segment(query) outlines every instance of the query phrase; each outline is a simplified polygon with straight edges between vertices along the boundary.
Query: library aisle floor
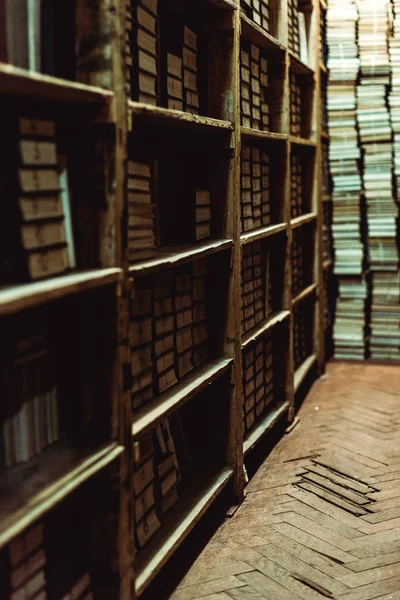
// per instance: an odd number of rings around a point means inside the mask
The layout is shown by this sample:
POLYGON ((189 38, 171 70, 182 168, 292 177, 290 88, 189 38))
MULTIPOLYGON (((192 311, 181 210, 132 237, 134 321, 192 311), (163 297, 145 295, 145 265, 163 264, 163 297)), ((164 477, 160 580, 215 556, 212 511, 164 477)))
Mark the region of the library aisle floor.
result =
POLYGON ((315 384, 299 412, 300 421, 292 431, 284 436, 248 484, 245 502, 232 518, 226 520, 214 535, 172 595, 170 600, 283 600, 336 598, 346 600, 400 600, 400 380, 398 367, 366 364, 330 363, 325 376, 315 384))

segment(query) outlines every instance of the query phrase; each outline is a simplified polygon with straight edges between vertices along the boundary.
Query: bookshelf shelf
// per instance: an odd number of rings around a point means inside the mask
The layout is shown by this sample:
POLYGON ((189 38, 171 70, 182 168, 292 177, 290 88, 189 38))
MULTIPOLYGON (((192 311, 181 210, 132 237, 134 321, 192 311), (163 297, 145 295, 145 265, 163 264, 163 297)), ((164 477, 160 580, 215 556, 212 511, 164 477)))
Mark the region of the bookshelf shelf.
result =
POLYGON ((209 256, 222 251, 226 251, 231 249, 233 245, 233 240, 227 238, 226 240, 210 241, 192 245, 173 247, 158 248, 157 251, 158 256, 149 260, 134 264, 129 267, 129 271, 131 275, 147 275, 158 271, 165 268, 177 266, 183 264, 209 256))
POLYGON ((88 85, 66 80, 16 67, 4 63, 0 63, 0 93, 5 95, 22 96, 41 99, 45 98, 54 102, 58 102, 64 104, 83 104, 88 103, 92 104, 105 105, 111 108, 114 95, 112 91, 88 85))
POLYGON ((261 240, 266 238, 280 233, 287 230, 287 223, 277 223, 279 224, 272 225, 259 229, 241 234, 240 239, 240 243, 242 246, 256 241, 261 240))
POLYGON ((294 377, 294 392, 296 393, 311 369, 314 365, 317 360, 317 354, 312 354, 314 355, 309 356, 295 372, 294 377))
POLYGON ((296 56, 289 50, 290 66, 290 70, 294 73, 299 75, 314 76, 314 70, 309 66, 304 63, 296 56))
POLYGON ((38 306, 65 297, 113 284, 117 284, 122 281, 123 273, 122 269, 116 268, 109 268, 73 273, 42 281, 18 285, 1 289, 0 287, 0 317, 38 306))
POLYGON ((269 413, 257 424, 253 430, 244 441, 243 450, 244 455, 248 454, 263 437, 285 414, 289 410, 290 402, 286 401, 273 408, 272 407, 269 413))
POLYGON ((279 324, 288 319, 290 315, 290 311, 284 310, 273 313, 267 320, 257 327, 245 333, 242 338, 242 349, 246 348, 250 344, 272 329, 275 325, 279 324))
POLYGON ((326 11, 327 9, 327 4, 325 0, 319 0, 320 6, 323 11, 326 11))
POLYGON ((318 145, 315 141, 308 139, 290 136, 289 139, 290 143, 295 146, 304 147, 314 148, 318 145))
POLYGON ((137 411, 132 428, 132 434, 134 437, 149 430, 161 419, 165 417, 172 411, 176 409, 218 378, 225 373, 232 363, 232 359, 218 359, 213 361, 209 361, 206 365, 197 369, 192 373, 186 376, 170 390, 164 393, 137 411))
POLYGON ((291 228, 294 229, 301 226, 309 223, 316 222, 318 216, 316 212, 311 212, 313 213, 308 213, 300 216, 293 219, 291 219, 291 228))
POLYGON ((2 501, 0 511, 0 548, 4 546, 32 523, 40 518, 80 486, 119 457, 125 449, 121 445, 111 442, 96 446, 80 448, 68 442, 60 442, 47 450, 28 463, 18 466, 3 473, 0 482, 1 497, 2 501))
POLYGON ((268 141, 284 142, 288 140, 288 135, 269 131, 264 131, 245 127, 241 126, 241 136, 245 139, 264 140, 268 141))
POLYGON ((292 305, 294 306, 299 303, 303 300, 307 298, 316 291, 317 287, 317 284, 313 283, 300 292, 292 301, 292 305))
POLYGON ((258 45, 259 46, 272 53, 279 54, 284 54, 285 50, 285 46, 282 44, 266 31, 241 12, 240 14, 241 26, 241 33, 242 37, 250 42, 258 45))
POLYGON ((201 129, 206 129, 224 132, 228 133, 233 131, 233 126, 230 122, 213 118, 161 107, 157 106, 153 106, 133 101, 128 101, 128 108, 130 115, 131 124, 135 118, 145 120, 157 125, 161 125, 167 127, 201 129))
POLYGON ((214 475, 200 477, 198 481, 183 491, 180 499, 176 505, 168 514, 168 520, 160 532, 137 559, 136 566, 137 571, 136 586, 136 593, 140 595, 177 548, 184 540, 205 512, 226 486, 232 477, 234 471, 230 468, 223 468, 214 475))
POLYGON ((237 10, 237 6, 234 1, 235 0, 208 0, 208 2, 226 10, 237 10))

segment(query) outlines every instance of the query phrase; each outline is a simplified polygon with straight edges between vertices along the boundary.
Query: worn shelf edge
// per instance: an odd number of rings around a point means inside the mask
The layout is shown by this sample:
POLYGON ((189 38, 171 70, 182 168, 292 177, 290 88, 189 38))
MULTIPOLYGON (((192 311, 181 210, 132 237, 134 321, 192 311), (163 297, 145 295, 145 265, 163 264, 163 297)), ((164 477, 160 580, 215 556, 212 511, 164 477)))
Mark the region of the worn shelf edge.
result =
POLYGON ((315 141, 306 138, 302 138, 294 136, 289 136, 289 140, 292 145, 314 148, 315 148, 317 144, 315 141))
POLYGON ((321 60, 319 63, 319 67, 322 72, 326 74, 328 73, 328 68, 321 60))
POLYGON ((204 366, 197 368, 191 373, 186 376, 169 390, 165 392, 138 410, 135 415, 135 419, 132 428, 132 435, 136 436, 146 431, 152 427, 161 419, 165 417, 171 412, 189 400, 223 374, 234 361, 230 358, 222 358, 207 362, 204 366))
POLYGON ((122 278, 122 269, 118 268, 107 268, 73 273, 37 282, 27 283, 0 289, 0 317, 11 314, 71 295, 119 282, 122 278))
POLYGON ((132 117, 151 119, 156 122, 161 120, 165 125, 168 121, 173 125, 179 125, 184 127, 203 128, 218 130, 233 131, 233 125, 231 122, 189 113, 141 103, 129 100, 128 107, 132 117))
POLYGON ((218 252, 233 248, 233 239, 225 239, 217 241, 213 240, 194 245, 188 245, 173 247, 164 247, 165 253, 160 252, 158 256, 148 260, 134 264, 129 266, 129 273, 136 276, 143 275, 156 271, 160 269, 174 266, 197 259, 211 255, 218 252))
POLYGON ((309 296, 316 291, 317 287, 317 283, 313 283, 300 292, 294 299, 293 297, 292 304, 293 306, 297 304, 309 296))
POLYGON ((269 413, 265 416, 244 441, 243 448, 243 452, 245 456, 264 435, 266 432, 272 428, 285 412, 289 410, 290 403, 288 399, 286 401, 272 408, 269 413))
POLYGON ((280 141, 280 142, 288 140, 288 135, 280 133, 249 128, 242 125, 240 129, 242 137, 257 139, 261 139, 273 141, 280 141))
POLYGON ((323 269, 325 270, 329 268, 333 263, 332 259, 328 259, 323 262, 323 269))
POLYGON ((234 1, 235 0, 207 0, 209 3, 217 6, 223 9, 228 10, 237 10, 237 6, 234 1))
MULTIPOLYGON (((82 484, 107 466, 123 453, 124 447, 114 442, 109 442, 96 449, 82 450, 82 456, 76 456, 80 449, 65 449, 65 456, 62 456, 61 444, 57 444, 28 463, 10 470, 3 475, 1 488, 2 499, 0 513, 1 531, 0 536, 0 548, 6 545, 16 536, 51 509, 82 484), (12 510, 7 504, 7 500, 4 493, 4 478, 8 476, 12 479, 16 477, 19 471, 26 469, 31 472, 33 462, 37 465, 37 490, 32 495, 28 494, 19 508, 12 510), (56 464, 72 462, 75 457, 76 465, 69 472, 66 466, 64 473, 56 473, 54 480, 42 485, 43 473, 48 473, 48 463, 56 464), (1 515, 8 510, 10 514, 1 517, 1 515)), ((10 481, 10 493, 15 494, 15 488, 19 494, 21 489, 27 482, 32 487, 32 476, 22 474, 22 484, 16 488, 15 481, 10 481)))
POLYGON ((258 45, 271 52, 284 53, 286 49, 285 46, 265 30, 250 19, 242 12, 240 13, 241 21, 241 34, 243 38, 258 45))
POLYGON ((257 328, 252 330, 243 335, 241 347, 243 350, 248 345, 257 339, 276 325, 283 322, 285 320, 290 316, 290 311, 286 310, 274 312, 270 317, 257 328))
POLYGON ((301 226, 311 222, 313 222, 317 220, 317 213, 315 212, 310 212, 312 213, 307 213, 298 217, 291 219, 291 228, 294 229, 301 226))
POLYGON ((313 76, 315 73, 314 69, 308 65, 304 63, 295 55, 289 50, 290 64, 290 70, 299 75, 306 75, 313 76))
POLYGON ((326 11, 327 9, 327 4, 325 0, 320 0, 320 5, 321 9, 326 11))
POLYGON ((102 104, 111 102, 114 96, 113 92, 108 90, 32 71, 16 67, 12 65, 4 63, 0 63, 0 94, 11 94, 22 96, 38 97, 42 100, 48 99, 57 100, 63 103, 76 102, 81 103, 85 102, 102 104))
POLYGON ((317 361, 317 354, 313 354, 307 358, 294 373, 294 393, 296 393, 307 375, 316 361, 317 361))
POLYGON ((208 484, 201 487, 198 493, 184 501, 178 500, 174 516, 170 517, 170 523, 165 530, 160 530, 158 544, 156 537, 153 545, 151 541, 144 551, 148 557, 146 561, 138 554, 137 563, 136 593, 140 595, 149 583, 154 578, 176 549, 180 545, 230 480, 233 474, 233 468, 222 468, 212 479, 208 484))
POLYGON ((280 223, 278 224, 272 225, 259 229, 241 234, 240 239, 240 244, 243 245, 262 239, 266 238, 273 235, 287 230, 287 223, 280 223))

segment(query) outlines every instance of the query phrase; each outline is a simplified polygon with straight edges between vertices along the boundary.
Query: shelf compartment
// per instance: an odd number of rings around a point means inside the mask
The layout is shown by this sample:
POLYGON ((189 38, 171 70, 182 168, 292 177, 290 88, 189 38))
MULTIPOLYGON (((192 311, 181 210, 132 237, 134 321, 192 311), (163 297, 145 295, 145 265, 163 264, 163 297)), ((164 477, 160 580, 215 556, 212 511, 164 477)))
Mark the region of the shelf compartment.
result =
POLYGON ((317 213, 315 212, 311 212, 300 216, 293 219, 291 219, 291 228, 294 229, 303 225, 310 223, 315 222, 317 218, 317 213))
POLYGON ((223 240, 207 240, 206 242, 193 245, 189 245, 173 247, 157 248, 157 257, 129 266, 129 273, 134 276, 142 276, 157 272, 166 268, 173 267, 212 255, 218 252, 230 250, 233 245, 233 240, 229 239, 223 240))
POLYGON ((292 305, 294 306, 306 298, 307 298, 316 291, 317 287, 318 286, 314 283, 313 283, 300 292, 292 301, 292 305))
POLYGON ((122 278, 122 269, 116 268, 103 269, 78 272, 37 282, 28 283, 0 289, 0 317, 4 316, 35 307, 58 299, 120 282, 122 278))
POLYGON ((314 70, 309 66, 304 63, 290 51, 289 50, 290 64, 290 68, 293 72, 298 74, 299 75, 304 75, 313 76, 314 74, 314 70))
POLYGON ((317 359, 316 354, 312 354, 305 360, 295 372, 294 377, 294 392, 296 393, 305 379, 308 374, 315 363, 317 359))
POLYGON ((233 131, 233 125, 231 122, 213 118, 165 108, 132 101, 129 101, 128 106, 130 114, 131 125, 130 129, 132 129, 132 123, 135 119, 139 119, 152 122, 153 124, 168 127, 196 129, 205 129, 219 131, 229 133, 233 131))
POLYGON ((87 480, 113 462, 124 450, 123 446, 113 442, 108 442, 100 446, 80 449, 68 443, 60 442, 42 453, 28 463, 11 469, 3 473, 1 479, 0 490, 2 501, 0 511, 1 532, 0 537, 0 547, 6 545, 13 538, 55 506, 87 480))
POLYGON ((296 146, 300 146, 314 148, 317 146, 316 142, 312 140, 298 137, 290 136, 289 135, 289 140, 292 145, 296 146))
POLYGON ((221 358, 207 363, 186 376, 171 389, 162 394, 144 406, 135 413, 135 419, 132 428, 132 434, 134 437, 151 429, 158 421, 172 412, 182 405, 226 372, 233 362, 233 359, 221 358))
POLYGON ((243 449, 244 455, 248 454, 267 432, 271 429, 289 409, 290 404, 288 400, 272 408, 272 409, 252 431, 244 442, 243 449))
POLYGON ((135 561, 136 579, 136 592, 139 596, 191 531, 196 524, 229 482, 233 473, 233 469, 225 467, 219 470, 215 475, 201 478, 192 486, 183 491, 180 498, 175 507, 171 509, 159 535, 155 536, 154 540, 138 555, 135 561))
POLYGON ((240 243, 242 246, 252 242, 264 239, 287 230, 287 223, 277 223, 279 224, 272 225, 241 234, 240 239, 240 243))
POLYGON ((267 332, 275 326, 281 323, 285 320, 290 316, 290 311, 283 311, 275 312, 264 322, 258 327, 246 333, 242 338, 242 343, 241 345, 242 349, 246 348, 249 344, 255 341, 265 333, 267 332))
POLYGON ((113 92, 104 89, 43 74, 27 70, 3 63, 0 63, 0 86, 1 94, 29 97, 54 101, 64 104, 75 103, 87 103, 110 106, 114 97, 113 92))
POLYGON ((242 38, 263 48, 272 53, 279 53, 283 54, 285 51, 285 46, 278 41, 277 39, 250 19, 242 12, 240 13, 241 20, 241 32, 242 38))

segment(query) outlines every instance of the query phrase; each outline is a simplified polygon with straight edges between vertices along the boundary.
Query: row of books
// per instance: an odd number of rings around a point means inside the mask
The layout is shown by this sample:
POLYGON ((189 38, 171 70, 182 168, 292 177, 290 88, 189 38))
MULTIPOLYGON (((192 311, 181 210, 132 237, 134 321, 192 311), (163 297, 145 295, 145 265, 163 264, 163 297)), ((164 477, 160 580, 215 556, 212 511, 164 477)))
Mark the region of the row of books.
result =
POLYGON ((131 323, 132 371, 133 375, 132 390, 132 402, 135 410, 174 385, 184 376, 207 359, 208 324, 207 319, 207 277, 208 269, 207 260, 203 259, 178 268, 164 271, 152 277, 144 277, 136 281, 131 306, 131 323))
POLYGON ((249 432, 254 425, 259 421, 274 401, 274 367, 272 334, 268 332, 263 338, 244 350, 242 359, 243 363, 243 413, 245 433, 249 432))
POLYGON ((306 299, 296 304, 293 308, 293 339, 294 367, 296 371, 312 353, 312 331, 313 315, 311 307, 314 306, 313 299, 306 299))
POLYGON ((366 352, 366 344, 365 340, 366 330, 366 319, 365 315, 368 292, 366 279, 361 275, 356 277, 339 278, 339 290, 336 308, 334 330, 333 334, 335 349, 335 357, 341 359, 353 359, 364 360, 366 352))
POLYGON ((241 152, 241 214, 242 232, 250 231, 271 224, 270 169, 270 165, 269 154, 255 146, 242 145, 241 152))
POLYGON ((252 329, 259 323, 268 318, 273 311, 272 302, 272 286, 270 268, 270 252, 263 247, 260 242, 255 242, 244 245, 242 249, 242 267, 241 290, 241 324, 242 334, 252 329))
POLYGON ((266 31, 270 32, 271 26, 270 0, 241 0, 241 7, 244 12, 249 18, 266 31))
POLYGON ((133 478, 135 538, 135 543, 138 550, 144 547, 161 527, 164 517, 179 499, 178 483, 182 480, 173 438, 170 427, 169 419, 167 418, 157 425, 154 429, 140 437, 139 441, 140 449, 140 458, 134 469, 133 478))
POLYGON ((293 219, 307 212, 307 208, 306 204, 308 199, 305 196, 304 182, 305 176, 303 165, 303 158, 300 152, 292 151, 290 158, 290 195, 291 217, 293 219))
MULTIPOLYGON (((0 594, 2 598, 13 600, 50 600, 54 598, 62 600, 94 600, 93 587, 89 571, 85 571, 85 566, 71 556, 70 560, 63 561, 63 552, 56 547, 57 559, 57 565, 55 562, 56 558, 49 554, 46 539, 46 528, 51 527, 46 521, 37 523, 27 529, 11 541, 8 546, 0 555, 0 594)), ((63 544, 67 544, 65 538, 58 538, 63 540, 63 544)), ((78 544, 83 540, 75 539, 78 544)), ((68 550, 73 556, 72 548, 68 550)), ((59 531, 60 536, 63 531, 59 531)), ((80 555, 79 551, 75 554, 80 555)))
POLYGON ((241 47, 241 60, 240 64, 241 80, 240 84, 241 106, 241 122, 242 126, 255 129, 268 131, 270 128, 270 105, 269 72, 268 59, 260 47, 242 40, 241 47))
POLYGON ((308 286, 311 284, 311 279, 313 266, 310 260, 310 254, 309 249, 312 242, 308 228, 300 227, 293 231, 292 245, 291 250, 292 274, 292 296, 294 298, 308 286))
POLYGON ((198 78, 198 36, 185 22, 185 15, 181 12, 168 14, 168 6, 163 13, 159 8, 157 0, 139 0, 127 5, 127 24, 125 57, 127 80, 131 88, 131 95, 134 100, 148 104, 165 106, 170 109, 199 114, 200 110, 198 78))
POLYGON ((293 136, 302 137, 302 114, 303 110, 302 101, 302 89, 301 84, 300 77, 294 73, 290 73, 290 134, 293 136))
POLYGON ((37 119, 25 116, 16 116, 11 114, 3 123, 3 145, 7 150, 4 154, 0 169, 0 188, 7 203, 7 219, 3 219, 0 226, 0 285, 38 279, 61 274, 75 267, 75 256, 68 176, 66 157, 60 154, 57 147, 56 125, 54 121, 37 119))
POLYGON ((288 0, 288 44, 289 50, 305 64, 308 64, 308 43, 305 11, 312 10, 312 6, 307 6, 308 2, 305 7, 299 0, 288 0))
POLYGON ((23 318, 14 325, 11 339, 7 338, 7 353, 2 366, 2 404, 0 412, 0 467, 12 467, 30 460, 61 437, 57 388, 54 367, 52 363, 48 337, 40 321, 29 325, 23 318))

